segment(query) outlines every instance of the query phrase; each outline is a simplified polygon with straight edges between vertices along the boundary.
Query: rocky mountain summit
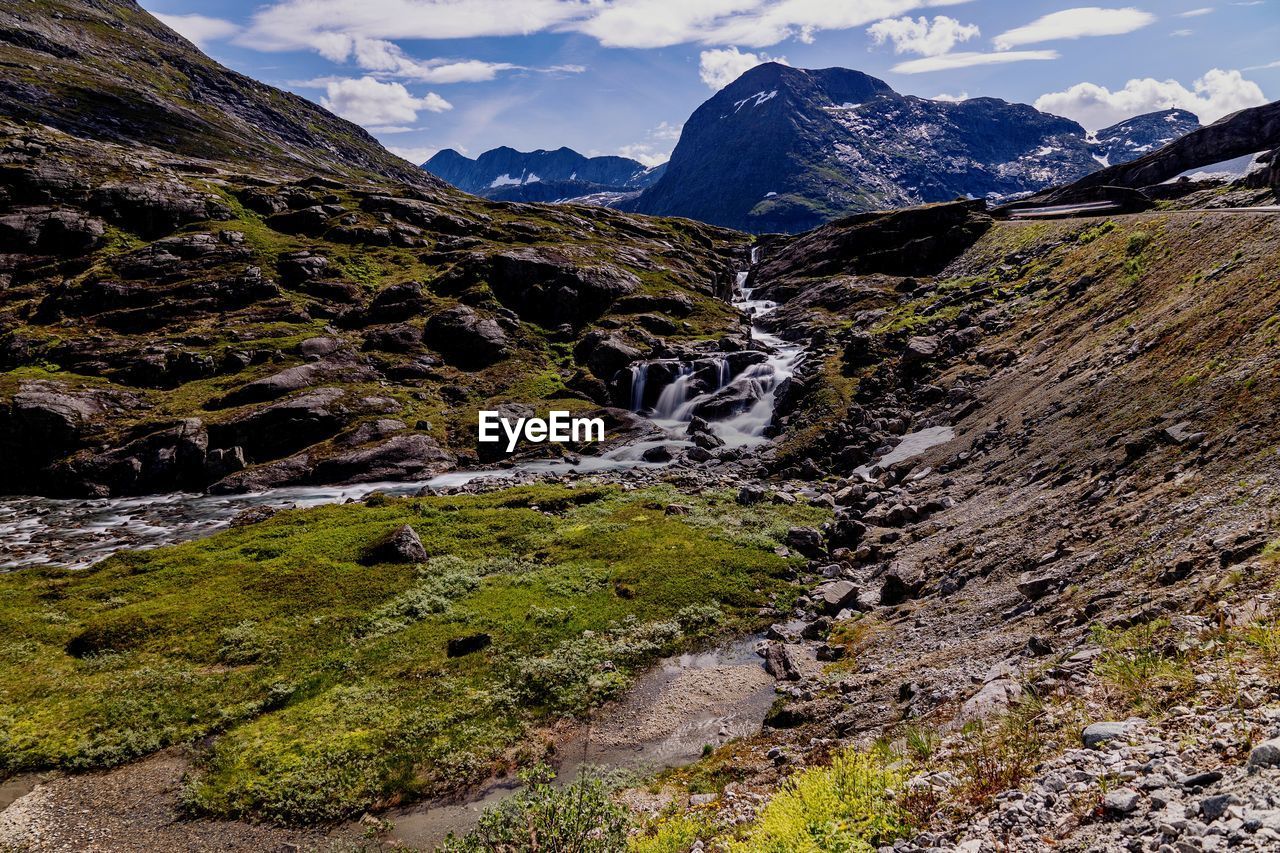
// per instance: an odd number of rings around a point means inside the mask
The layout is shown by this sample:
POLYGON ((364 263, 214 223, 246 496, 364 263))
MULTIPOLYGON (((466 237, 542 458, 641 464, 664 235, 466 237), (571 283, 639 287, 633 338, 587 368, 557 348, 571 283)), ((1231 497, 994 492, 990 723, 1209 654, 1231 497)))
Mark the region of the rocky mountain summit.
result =
POLYGON ((1071 182, 1106 165, 1134 159, 1171 134, 1199 127, 1190 113, 1166 112, 1136 118, 1103 131, 1094 143, 1078 123, 994 98, 947 102, 900 95, 876 78, 844 68, 805 70, 768 62, 750 70, 703 104, 688 120, 662 179, 622 208, 644 213, 683 216, 756 233, 801 231, 849 213, 969 197, 997 200, 1071 182))
POLYGON ((604 201, 611 203, 633 196, 659 179, 666 165, 650 168, 632 159, 615 156, 586 157, 566 147, 550 151, 520 152, 508 147, 500 147, 483 153, 473 160, 451 149, 442 150, 421 166, 424 170, 469 193, 497 200, 524 202, 564 202, 590 197, 597 203, 604 201))

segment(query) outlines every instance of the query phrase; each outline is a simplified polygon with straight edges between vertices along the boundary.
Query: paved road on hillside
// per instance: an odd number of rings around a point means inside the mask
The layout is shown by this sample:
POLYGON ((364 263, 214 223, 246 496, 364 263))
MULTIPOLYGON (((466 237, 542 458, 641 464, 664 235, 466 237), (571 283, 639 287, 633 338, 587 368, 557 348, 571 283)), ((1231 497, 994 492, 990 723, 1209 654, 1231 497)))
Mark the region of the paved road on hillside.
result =
MULTIPOLYGON (((1009 216, 1014 220, 1067 218, 1076 216, 1099 215, 1124 212, 1120 206, 1111 202, 1096 202, 1071 205, 1065 205, 1015 210, 1009 216)), ((1273 214, 1280 213, 1280 206, 1249 207, 1155 211, 1146 211, 1150 213, 1219 213, 1242 214, 1273 214)))

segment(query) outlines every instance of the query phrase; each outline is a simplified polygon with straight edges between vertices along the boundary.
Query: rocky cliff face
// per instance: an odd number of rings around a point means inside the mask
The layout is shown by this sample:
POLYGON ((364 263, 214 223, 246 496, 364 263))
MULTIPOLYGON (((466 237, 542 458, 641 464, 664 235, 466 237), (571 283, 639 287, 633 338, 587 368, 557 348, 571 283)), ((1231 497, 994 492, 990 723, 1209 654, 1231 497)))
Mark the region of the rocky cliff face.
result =
POLYGON ((881 81, 848 69, 802 70, 771 63, 752 69, 701 106, 686 124, 663 179, 623 208, 651 214, 679 215, 754 232, 797 232, 853 212, 971 197, 1000 199, 1075 180, 1097 169, 1106 158, 1136 156, 1168 128, 1176 131, 1190 126, 1186 115, 1144 118, 1108 129, 1105 143, 1092 143, 1078 123, 988 97, 953 103, 899 95, 881 81))
MULTIPOLYGON (((1130 162, 1111 166, 1079 180, 1069 186, 1044 194, 1043 199, 1050 202, 1062 202, 1084 197, 1101 187, 1115 186, 1136 189, 1158 185, 1187 171, 1250 155, 1265 153, 1267 164, 1275 164, 1273 151, 1280 150, 1280 101, 1239 111, 1130 162)), ((1265 177, 1261 183, 1278 186, 1274 179, 1275 169, 1273 165, 1261 173, 1265 177)))
MULTIPOLYGON (((424 476, 476 458, 475 410, 513 403, 586 411, 611 403, 606 385, 625 358, 668 355, 742 330, 724 303, 743 252, 741 236, 690 223, 652 223, 597 208, 512 206, 471 198, 385 152, 362 131, 313 105, 220 68, 132 3, 64 0, 0 10, 0 56, 9 71, 0 82, 0 451, 0 491, 68 494, 123 494, 211 486, 231 491, 282 483, 424 476)), ((636 426, 627 413, 609 413, 615 431, 636 426)))

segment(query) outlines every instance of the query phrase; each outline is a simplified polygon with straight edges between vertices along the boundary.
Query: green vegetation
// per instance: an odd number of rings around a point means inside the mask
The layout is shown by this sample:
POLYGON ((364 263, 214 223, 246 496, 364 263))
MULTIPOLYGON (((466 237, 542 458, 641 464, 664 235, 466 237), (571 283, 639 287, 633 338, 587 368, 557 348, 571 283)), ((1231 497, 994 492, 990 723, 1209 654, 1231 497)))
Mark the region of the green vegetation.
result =
POLYGON ((1114 698, 1130 710, 1151 713, 1158 712, 1180 701, 1195 690, 1195 682, 1188 652, 1179 648, 1168 621, 1160 619, 1123 630, 1094 626, 1092 639, 1105 650, 1095 663, 1095 670, 1114 698))
POLYGON ((177 547, 121 554, 88 571, 30 570, 0 576, 0 773, 48 767, 86 768, 113 765, 167 746, 217 735, 184 794, 193 812, 305 821, 333 819, 405 797, 447 791, 484 778, 518 758, 528 725, 550 714, 581 711, 620 692, 634 673, 656 657, 711 634, 754 627, 756 608, 786 591, 787 561, 772 552, 789 525, 820 523, 825 512, 812 507, 741 508, 726 493, 693 498, 669 490, 542 486, 512 489, 487 495, 391 500, 280 513, 269 521, 177 547), (431 558, 423 565, 361 565, 363 551, 402 523, 415 528, 431 558), (447 641, 482 634, 492 639, 482 651, 449 658, 447 641), (693 507, 689 516, 665 515, 664 507, 675 501, 693 507))
POLYGON ((526 851, 556 851, 560 853, 613 853, 625 848, 627 831, 630 824, 630 810, 615 801, 607 784, 597 776, 587 774, 564 789, 553 786, 554 775, 543 765, 520 774, 525 787, 498 806, 486 810, 475 829, 460 841, 451 839, 441 849, 447 853, 522 853, 526 851))
POLYGON ((830 766, 806 769, 789 779, 764 808, 744 839, 731 846, 734 853, 822 853, 871 851, 909 833, 910 821, 908 814, 897 801, 895 791, 906 780, 902 771, 888 765, 877 755, 850 750, 836 756, 830 766))

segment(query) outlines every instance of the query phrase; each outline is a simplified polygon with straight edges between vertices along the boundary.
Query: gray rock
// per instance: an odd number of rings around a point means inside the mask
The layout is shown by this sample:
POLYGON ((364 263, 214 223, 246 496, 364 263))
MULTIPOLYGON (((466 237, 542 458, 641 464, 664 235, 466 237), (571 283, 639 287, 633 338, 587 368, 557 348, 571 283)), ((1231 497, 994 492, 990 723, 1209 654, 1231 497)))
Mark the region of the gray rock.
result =
POLYGON ((764 653, 764 669, 777 680, 796 681, 800 679, 800 672, 789 646, 771 641, 767 646, 764 653))
POLYGON ((1082 741, 1085 747, 1091 748, 1111 740, 1126 737, 1145 722, 1138 719, 1131 719, 1126 721, 1104 721, 1091 724, 1082 731, 1082 741))
POLYGON ((937 356, 940 343, 937 336, 921 336, 909 339, 903 354, 904 362, 915 363, 926 361, 937 356))
POLYGON ((850 581, 841 580, 818 587, 817 598, 824 613, 828 615, 838 614, 843 609, 856 607, 859 593, 858 587, 850 581))
POLYGON ((1280 767, 1280 736, 1262 742, 1253 748, 1248 759, 1248 766, 1252 768, 1269 768, 1280 767))
POLYGON ((421 563, 427 560, 428 556, 419 537, 412 527, 406 524, 399 527, 392 531, 366 551, 363 561, 366 565, 385 563, 403 564, 408 563, 421 563))
POLYGON ((1140 798, 1139 793, 1129 788, 1122 788, 1108 792, 1103 798, 1102 806, 1105 811, 1111 814, 1121 815, 1130 814, 1137 809, 1140 798))
POLYGON ((1200 803, 1200 812, 1206 821, 1211 823, 1224 815, 1229 806, 1240 803, 1239 798, 1231 794, 1220 794, 1203 799, 1200 803))
POLYGON ((961 720, 973 721, 1001 715, 1008 711, 1011 705, 1023 695, 1022 685, 1012 679, 1000 678, 987 683, 963 704, 958 715, 961 720))

